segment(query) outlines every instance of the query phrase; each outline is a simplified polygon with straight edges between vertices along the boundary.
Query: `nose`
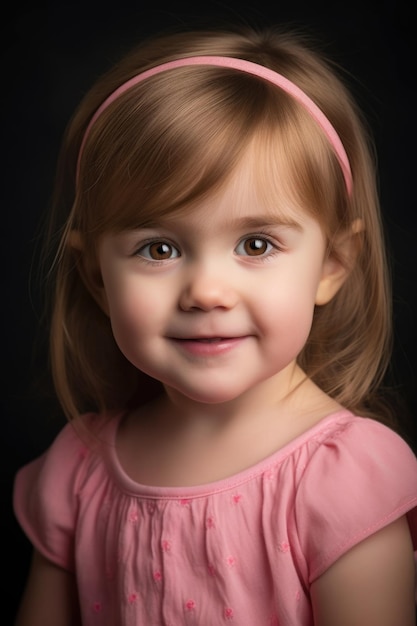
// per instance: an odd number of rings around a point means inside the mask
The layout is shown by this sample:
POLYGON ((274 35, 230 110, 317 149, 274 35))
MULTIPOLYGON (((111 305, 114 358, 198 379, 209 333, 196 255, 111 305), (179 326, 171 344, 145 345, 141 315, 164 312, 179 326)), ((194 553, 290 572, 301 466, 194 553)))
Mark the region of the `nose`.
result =
POLYGON ((229 309, 233 308, 237 303, 239 299, 238 289, 232 274, 224 267, 219 264, 205 264, 199 263, 189 267, 185 277, 179 301, 180 309, 184 311, 209 311, 216 308, 229 309))

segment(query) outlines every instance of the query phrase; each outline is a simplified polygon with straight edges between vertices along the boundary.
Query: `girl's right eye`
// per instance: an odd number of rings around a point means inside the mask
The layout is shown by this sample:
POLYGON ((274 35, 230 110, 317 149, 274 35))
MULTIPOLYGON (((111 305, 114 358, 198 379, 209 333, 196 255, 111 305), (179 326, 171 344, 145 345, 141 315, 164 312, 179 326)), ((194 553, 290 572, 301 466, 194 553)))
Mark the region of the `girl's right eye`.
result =
POLYGON ((180 256, 180 252, 176 247, 169 243, 165 241, 152 241, 142 246, 137 250, 135 254, 144 258, 150 261, 159 261, 170 260, 176 258, 180 256))

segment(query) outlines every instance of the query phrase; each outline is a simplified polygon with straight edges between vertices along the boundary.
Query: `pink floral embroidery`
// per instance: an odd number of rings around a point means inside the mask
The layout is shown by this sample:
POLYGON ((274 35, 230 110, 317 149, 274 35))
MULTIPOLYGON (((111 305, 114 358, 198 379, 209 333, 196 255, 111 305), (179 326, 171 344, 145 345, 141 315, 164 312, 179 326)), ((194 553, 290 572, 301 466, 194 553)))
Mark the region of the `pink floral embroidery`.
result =
POLYGON ((298 589, 295 595, 295 598, 296 602, 299 602, 301 597, 301 594, 299 590, 298 589))
POLYGON ((86 457, 88 453, 88 448, 86 447, 82 447, 79 452, 79 457, 83 459, 86 458, 86 457))
POLYGON ((162 573, 159 571, 155 571, 153 575, 155 582, 160 582, 162 579, 162 573))
POLYGON ((190 599, 185 604, 185 606, 188 611, 192 611, 194 610, 196 605, 195 601, 190 599))
POLYGON ((138 513, 136 509, 132 509, 129 511, 128 518, 129 522, 133 523, 133 524, 137 523, 138 519, 138 513))
POLYGON ((129 604, 133 604, 137 601, 138 597, 137 593, 135 592, 133 592, 129 594, 128 599, 129 604))
POLYGON ((234 503, 237 504, 239 503, 242 498, 242 495, 240 494, 234 494, 232 497, 234 503))
POLYGON ((181 507, 182 506, 189 506, 190 503, 190 499, 189 499, 184 498, 180 500, 181 507))
POLYGON ((209 516, 206 520, 206 527, 209 529, 215 528, 215 522, 213 517, 209 516))
POLYGON ((224 609, 224 615, 225 619, 230 620, 232 620, 234 616, 234 613, 232 608, 228 607, 224 609))
POLYGON ((235 565, 236 561, 235 557, 231 556, 228 556, 226 560, 226 562, 229 567, 233 567, 235 565))
POLYGON ((209 563, 211 564, 208 564, 208 572, 210 576, 215 576, 216 574, 216 570, 213 564, 209 563))
POLYGON ((171 544, 170 541, 166 540, 162 540, 161 543, 162 550, 165 552, 170 552, 171 548, 171 544))
POLYGON ((290 551, 290 545, 287 541, 283 541, 278 544, 278 550, 281 552, 285 553, 290 551))
POLYGON ((93 603, 93 610, 96 614, 97 613, 101 612, 102 608, 101 602, 97 601, 93 603))
POLYGON ((146 506, 147 506, 147 510, 150 515, 154 514, 156 508, 154 503, 152 502, 148 502, 146 506))

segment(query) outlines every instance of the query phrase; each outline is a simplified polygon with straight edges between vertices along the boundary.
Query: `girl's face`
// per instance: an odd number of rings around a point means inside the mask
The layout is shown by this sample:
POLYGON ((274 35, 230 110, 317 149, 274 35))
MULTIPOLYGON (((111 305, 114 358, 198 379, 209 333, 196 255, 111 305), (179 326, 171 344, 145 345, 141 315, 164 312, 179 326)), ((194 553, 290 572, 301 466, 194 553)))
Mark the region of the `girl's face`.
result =
POLYGON ((288 206, 278 212, 259 199, 251 178, 251 159, 247 159, 229 182, 217 193, 200 201, 188 212, 163 218, 152 227, 103 236, 99 251, 99 260, 103 283, 102 306, 110 318, 115 339, 121 351, 136 367, 180 394, 199 402, 214 404, 234 400, 270 379, 279 386, 269 386, 287 391, 296 358, 305 344, 309 334, 317 298, 322 302, 331 267, 325 256, 326 241, 318 222, 303 211, 288 206))

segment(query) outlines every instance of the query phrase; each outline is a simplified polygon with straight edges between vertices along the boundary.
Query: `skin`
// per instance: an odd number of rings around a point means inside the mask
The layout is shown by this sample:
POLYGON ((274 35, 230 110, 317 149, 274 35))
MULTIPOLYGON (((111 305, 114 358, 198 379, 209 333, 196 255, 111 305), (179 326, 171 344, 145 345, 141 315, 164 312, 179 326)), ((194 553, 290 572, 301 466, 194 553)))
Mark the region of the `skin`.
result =
POLYGON ((114 335, 120 349, 135 366, 163 383, 167 394, 140 414, 134 413, 127 419, 119 433, 119 456, 127 472, 137 480, 151 484, 185 484, 211 481, 241 470, 276 450, 324 416, 339 407, 308 380, 295 361, 308 337, 317 300, 322 303, 330 299, 344 279, 345 269, 326 255, 327 243, 318 222, 305 213, 288 206, 279 214, 259 198, 250 175, 254 166, 248 159, 220 192, 198 203, 188 213, 169 217, 149 228, 103 236, 99 252, 101 282, 96 287, 96 298, 110 318, 114 335), (225 451, 232 440, 236 451, 232 459, 225 451))
MULTIPOLYGON (((346 278, 346 269, 326 252, 327 243, 319 224, 306 213, 288 203, 278 214, 261 199, 251 178, 253 163, 250 155, 223 189, 192 207, 192 211, 163 220, 147 229, 104 235, 99 248, 99 268, 85 268, 86 275, 101 277, 87 280, 92 293, 111 321, 113 332, 121 351, 135 366, 163 383, 166 394, 146 407, 132 412, 123 422, 118 434, 117 451, 124 470, 135 480, 152 485, 190 485, 218 480, 250 466, 280 448, 340 406, 315 386, 298 367, 296 359, 309 334, 315 307, 330 301, 346 278), (236 454, 229 458, 231 441, 236 454)), ((311 585, 311 595, 315 626, 414 626, 414 566, 410 532, 405 518, 400 518, 351 549, 311 585)), ((79 622, 74 607, 75 587, 71 576, 36 554, 16 626, 76 626, 79 622)), ((339 240, 345 254, 352 250, 356 228, 339 240)))
POLYGON ((72 574, 58 567, 46 559, 36 551, 34 551, 28 580, 15 623, 15 626, 82 626, 78 605, 75 578, 72 574))

